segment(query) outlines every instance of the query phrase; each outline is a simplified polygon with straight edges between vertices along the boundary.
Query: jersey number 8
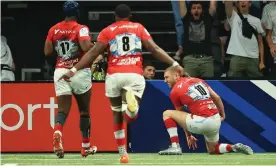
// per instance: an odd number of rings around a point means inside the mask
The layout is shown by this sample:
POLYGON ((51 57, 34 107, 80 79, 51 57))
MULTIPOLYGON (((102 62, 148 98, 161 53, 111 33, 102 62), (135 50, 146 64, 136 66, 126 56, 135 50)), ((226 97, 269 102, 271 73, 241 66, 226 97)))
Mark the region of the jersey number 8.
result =
POLYGON ((129 42, 129 37, 128 36, 124 36, 123 38, 122 36, 123 50, 124 51, 129 51, 130 47, 129 42))

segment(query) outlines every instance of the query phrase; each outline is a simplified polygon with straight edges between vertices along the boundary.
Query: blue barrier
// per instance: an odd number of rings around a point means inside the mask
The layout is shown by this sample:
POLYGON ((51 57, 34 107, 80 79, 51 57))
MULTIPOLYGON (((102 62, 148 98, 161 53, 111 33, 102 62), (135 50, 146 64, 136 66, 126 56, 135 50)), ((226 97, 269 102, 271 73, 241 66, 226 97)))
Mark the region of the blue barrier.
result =
MULTIPOLYGON (((276 81, 259 81, 257 86, 254 81, 206 81, 221 97, 225 106, 226 118, 221 127, 220 134, 220 142, 231 143, 235 143, 239 142, 250 145, 256 152, 276 152, 276 85, 276 81), (265 92, 270 92, 269 94, 265 92)), ((139 118, 134 123, 130 124, 130 131, 129 135, 130 145, 130 151, 139 153, 152 152, 154 153, 166 148, 170 145, 170 140, 164 124, 162 120, 162 112, 168 109, 173 109, 173 106, 169 98, 170 89, 168 87, 163 81, 148 81, 144 95, 140 105, 139 118)), ((181 147, 184 152, 193 152, 188 149, 184 133, 181 128, 178 128, 181 147)), ((204 137, 197 135, 195 136, 199 138, 198 147, 194 152, 206 152, 204 137)))

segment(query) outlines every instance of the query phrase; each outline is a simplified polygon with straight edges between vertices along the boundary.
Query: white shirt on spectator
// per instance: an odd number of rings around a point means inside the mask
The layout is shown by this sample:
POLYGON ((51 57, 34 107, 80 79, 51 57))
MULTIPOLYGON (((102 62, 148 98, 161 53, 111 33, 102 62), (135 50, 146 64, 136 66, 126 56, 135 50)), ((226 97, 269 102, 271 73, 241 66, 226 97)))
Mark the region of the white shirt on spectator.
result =
POLYGON ((262 17, 261 21, 265 28, 267 28, 269 19, 270 16, 269 16, 272 11, 276 11, 276 2, 270 2, 269 4, 265 5, 265 7, 263 9, 262 17))
MULTIPOLYGON (((242 31, 242 21, 236 11, 233 10, 232 15, 232 17, 228 19, 231 29, 231 35, 229 45, 227 50, 227 54, 230 54, 244 57, 255 58, 259 58, 259 53, 258 40, 253 33, 251 40, 243 36, 242 31)), ((262 27, 260 19, 249 14, 246 15, 243 15, 248 21, 250 25, 256 29, 259 34, 265 33, 262 27)))
MULTIPOLYGON (((7 41, 5 37, 3 36, 1 36, 1 65, 6 65, 11 69, 13 68, 14 62, 13 64, 13 59, 11 51, 7 43, 7 41)), ((5 70, 1 70, 1 81, 13 81, 15 80, 14 75, 15 74, 11 71, 5 70)))
POLYGON ((268 16, 267 24, 267 28, 268 30, 272 30, 272 40, 275 45, 276 43, 276 10, 272 11, 271 11, 268 16))

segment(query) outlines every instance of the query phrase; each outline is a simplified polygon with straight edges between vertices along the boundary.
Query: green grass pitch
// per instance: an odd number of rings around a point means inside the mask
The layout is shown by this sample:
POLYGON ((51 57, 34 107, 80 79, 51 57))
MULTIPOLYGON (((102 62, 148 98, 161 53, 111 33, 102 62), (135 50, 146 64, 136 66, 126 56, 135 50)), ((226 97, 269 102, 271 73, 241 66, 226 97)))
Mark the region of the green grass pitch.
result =
POLYGON ((130 162, 127 164, 121 164, 119 161, 119 155, 116 153, 100 153, 83 158, 77 153, 65 153, 65 157, 63 159, 59 159, 53 154, 48 153, 46 154, 36 153, 38 154, 23 154, 18 153, 14 154, 1 154, 1 165, 7 166, 40 165, 54 165, 58 166, 67 165, 75 165, 79 166, 90 165, 126 165, 130 166, 147 165, 169 165, 167 166, 174 165, 213 165, 272 165, 276 166, 276 153, 258 153, 251 155, 246 155, 231 153, 232 154, 214 155, 210 155, 206 153, 184 153, 183 155, 173 156, 161 156, 157 154, 151 153, 130 153, 130 162))

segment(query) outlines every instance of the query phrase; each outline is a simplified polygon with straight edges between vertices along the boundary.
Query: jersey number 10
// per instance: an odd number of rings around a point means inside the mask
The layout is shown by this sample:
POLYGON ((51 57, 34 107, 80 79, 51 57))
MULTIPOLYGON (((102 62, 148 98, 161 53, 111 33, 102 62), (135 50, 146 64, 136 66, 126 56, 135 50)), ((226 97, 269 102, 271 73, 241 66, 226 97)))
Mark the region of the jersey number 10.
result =
POLYGON ((201 85, 196 85, 195 88, 201 95, 207 95, 207 93, 201 85))
POLYGON ((188 97, 189 95, 194 101, 198 100, 202 100, 210 98, 210 94, 208 88, 201 82, 197 83, 196 83, 192 85, 187 89, 189 89, 188 93, 188 97))

